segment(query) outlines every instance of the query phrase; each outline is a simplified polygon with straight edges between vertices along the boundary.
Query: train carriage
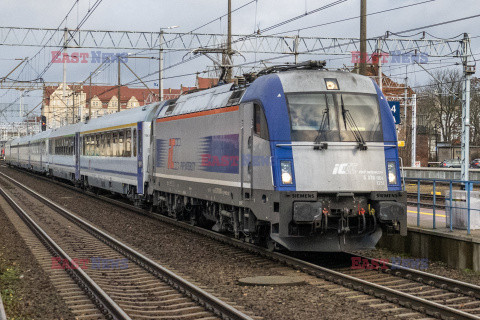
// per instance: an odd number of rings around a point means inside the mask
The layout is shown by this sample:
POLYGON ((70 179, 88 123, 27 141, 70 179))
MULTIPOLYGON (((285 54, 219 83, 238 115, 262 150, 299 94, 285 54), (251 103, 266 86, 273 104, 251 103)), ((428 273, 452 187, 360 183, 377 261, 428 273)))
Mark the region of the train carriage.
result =
POLYGON ((31 170, 44 173, 48 171, 48 149, 49 137, 52 131, 48 131, 42 132, 36 135, 34 139, 30 139, 29 151, 30 157, 29 161, 31 170))
POLYGON ((79 123, 62 127, 54 130, 49 130, 35 135, 22 137, 6 143, 7 154, 6 163, 70 181, 80 186, 102 189, 126 195, 137 201, 145 200, 144 191, 144 185, 148 177, 148 172, 144 168, 143 164, 149 153, 151 120, 156 114, 160 104, 156 103, 91 120, 86 123, 79 123))
POLYGON ((6 143, 6 162, 15 166, 27 168, 28 166, 28 147, 29 139, 26 137, 20 137, 6 143))
POLYGON ((137 200, 143 199, 144 189, 144 184, 147 180, 148 171, 144 168, 145 159, 148 155, 150 143, 150 132, 151 120, 156 114, 159 103, 120 112, 92 120, 81 126, 77 133, 79 141, 79 163, 77 180, 86 187, 92 187, 99 188, 122 194, 128 195, 137 200))
MULTIPOLYGON (((48 138, 47 174, 55 177, 72 181, 76 181, 77 157, 78 152, 77 150, 78 142, 76 138, 76 132, 78 132, 83 125, 83 123, 79 123, 67 126, 64 126, 54 130, 52 130, 48 138)), ((31 140, 36 139, 37 135, 31 137, 31 140)))

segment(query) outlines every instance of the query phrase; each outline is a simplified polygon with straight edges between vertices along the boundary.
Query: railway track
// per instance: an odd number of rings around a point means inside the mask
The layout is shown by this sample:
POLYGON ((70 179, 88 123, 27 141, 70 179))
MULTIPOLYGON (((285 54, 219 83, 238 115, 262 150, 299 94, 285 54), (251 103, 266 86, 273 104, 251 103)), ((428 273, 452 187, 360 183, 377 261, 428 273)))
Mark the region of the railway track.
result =
MULTIPOLYGON (((138 208, 124 202, 82 191, 74 187, 61 183, 64 186, 77 192, 84 193, 110 203, 164 222, 169 224, 207 237, 228 245, 295 269, 314 277, 326 280, 332 283, 352 290, 347 293, 355 296, 356 292, 360 292, 379 300, 398 306, 406 311, 398 315, 411 318, 417 317, 422 314, 440 319, 480 319, 480 287, 470 284, 412 269, 404 268, 397 265, 393 271, 390 263, 387 269, 369 270, 352 270, 348 268, 326 268, 314 263, 276 252, 271 252, 263 248, 256 246, 207 230, 192 226, 184 222, 179 221, 138 208)), ((373 260, 365 257, 358 257, 362 259, 373 260)))
MULTIPOLYGON (((355 269, 350 268, 343 268, 339 270, 343 273, 364 280, 410 295, 414 296, 429 302, 440 304, 452 310, 460 311, 457 317, 451 319, 460 319, 461 313, 469 319, 480 319, 480 287, 475 285, 440 276, 414 269, 408 268, 382 261, 352 254, 351 257, 360 259, 362 261, 361 265, 368 267, 355 269), (376 270, 368 270, 372 265, 373 260, 378 267, 376 270)), ((440 310, 429 315, 447 319, 449 317, 440 310)), ((422 306, 423 301, 414 302, 418 309, 426 312, 425 306, 422 306)))
MULTIPOLYGON (((420 205, 427 207, 432 207, 433 205, 433 195, 429 194, 423 194, 425 193, 421 194, 420 195, 420 205)), ((418 197, 417 193, 407 193, 407 204, 416 206, 418 203, 418 197)), ((444 209, 445 207, 445 201, 446 199, 444 195, 436 195, 435 198, 436 198, 436 202, 435 207, 440 209, 444 209)))
MULTIPOLYGON (((72 307, 72 311, 81 319, 173 319, 177 318, 210 320, 215 319, 253 319, 243 313, 119 241, 29 188, 2 173, 1 177, 5 188, 0 188, 0 193, 11 207, 45 246, 47 250, 40 254, 47 262, 49 253, 52 258, 51 265, 60 271, 52 280, 60 290, 70 297, 66 300, 72 307)), ((32 242, 31 237, 27 242, 32 242)))

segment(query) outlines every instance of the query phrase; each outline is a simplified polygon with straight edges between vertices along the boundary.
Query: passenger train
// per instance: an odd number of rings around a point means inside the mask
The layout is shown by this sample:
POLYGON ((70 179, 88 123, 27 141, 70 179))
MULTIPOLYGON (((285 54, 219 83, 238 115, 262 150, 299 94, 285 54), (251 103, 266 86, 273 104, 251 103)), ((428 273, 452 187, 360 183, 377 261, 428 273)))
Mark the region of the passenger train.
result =
POLYGON ((374 81, 367 77, 344 71, 328 71, 323 62, 309 61, 297 65, 277 66, 261 71, 246 85, 224 84, 206 90, 185 94, 174 100, 168 100, 13 140, 6 144, 6 160, 8 164, 68 180, 83 188, 108 191, 124 195, 139 205, 149 206, 159 212, 222 232, 229 232, 238 238, 271 248, 296 251, 334 252, 373 248, 384 231, 406 235, 406 193, 402 191, 395 125, 386 99, 374 81))

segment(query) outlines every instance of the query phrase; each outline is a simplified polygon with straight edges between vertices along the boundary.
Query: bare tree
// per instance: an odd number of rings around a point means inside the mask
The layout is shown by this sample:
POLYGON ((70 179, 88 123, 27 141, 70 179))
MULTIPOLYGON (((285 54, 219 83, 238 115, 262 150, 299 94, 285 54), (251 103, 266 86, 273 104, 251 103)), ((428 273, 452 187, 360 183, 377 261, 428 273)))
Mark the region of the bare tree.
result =
POLYGON ((418 102, 419 113, 424 114, 431 127, 436 127, 440 132, 441 141, 451 143, 460 138, 461 124, 461 92, 462 82, 461 84, 462 74, 457 70, 447 69, 433 73, 435 79, 430 80, 421 92, 422 98, 418 102))
MULTIPOLYGON (((471 89, 470 94, 471 98, 470 105, 470 133, 471 133, 470 137, 472 144, 476 146, 480 146, 480 78, 473 78, 471 82, 471 89)), ((472 156, 477 157, 480 155, 478 154, 472 156)))

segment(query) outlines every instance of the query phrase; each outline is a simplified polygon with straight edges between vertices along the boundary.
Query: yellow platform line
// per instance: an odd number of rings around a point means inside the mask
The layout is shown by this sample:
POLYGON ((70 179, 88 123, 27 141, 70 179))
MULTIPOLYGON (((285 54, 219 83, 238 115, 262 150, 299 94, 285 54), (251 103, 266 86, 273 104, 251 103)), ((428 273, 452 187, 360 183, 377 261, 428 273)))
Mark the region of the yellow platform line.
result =
MULTIPOLYGON (((421 212, 420 210, 420 214, 425 215, 433 216, 433 213, 421 212)), ((438 217, 444 217, 445 219, 446 215, 440 214, 438 214, 436 213, 435 216, 438 217)), ((407 210, 408 213, 413 213, 417 214, 417 211, 407 210)))

